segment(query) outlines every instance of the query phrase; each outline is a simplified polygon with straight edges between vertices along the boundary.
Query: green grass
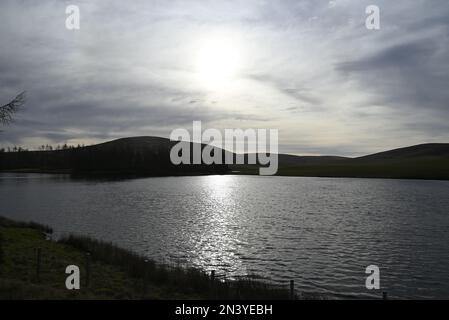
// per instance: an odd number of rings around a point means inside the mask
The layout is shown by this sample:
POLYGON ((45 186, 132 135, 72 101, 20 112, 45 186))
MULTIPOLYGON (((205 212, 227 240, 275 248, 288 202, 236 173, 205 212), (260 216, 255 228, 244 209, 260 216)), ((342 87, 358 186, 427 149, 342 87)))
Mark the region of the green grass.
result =
POLYGON ((136 254, 113 245, 84 237, 70 236, 57 242, 46 240, 45 233, 51 232, 50 228, 32 223, 19 223, 0 217, 0 299, 289 299, 289 293, 287 288, 270 285, 265 282, 248 278, 233 281, 211 280, 209 276, 201 270, 176 266, 161 265, 136 254), (66 275, 65 268, 69 265, 79 265, 81 276, 81 290, 66 290, 65 285, 66 275), (90 252, 90 282, 88 288, 85 284, 86 274, 86 252, 90 252), (37 277, 37 248, 41 250, 41 261, 39 277, 37 277))

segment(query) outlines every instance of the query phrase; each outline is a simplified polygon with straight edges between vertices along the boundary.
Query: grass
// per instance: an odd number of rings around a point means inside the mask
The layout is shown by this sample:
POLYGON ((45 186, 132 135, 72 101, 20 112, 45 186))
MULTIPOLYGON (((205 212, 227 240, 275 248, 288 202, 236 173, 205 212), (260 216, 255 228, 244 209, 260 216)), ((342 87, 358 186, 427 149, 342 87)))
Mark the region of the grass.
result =
POLYGON ((372 178, 386 178, 409 179, 424 179, 449 180, 449 159, 444 159, 421 158, 417 159, 405 160, 400 161, 396 160, 384 160, 356 161, 352 160, 348 161, 318 165, 310 165, 286 167, 279 168, 278 175, 293 176, 339 177, 372 178))
MULTIPOLYGON (((289 165, 280 165, 276 175, 281 176, 327 177, 367 178, 415 179, 445 180, 449 180, 449 159, 442 157, 421 157, 423 158, 403 159, 399 160, 393 159, 372 160, 356 159, 351 159, 340 161, 330 161, 325 163, 319 164, 289 165)), ((232 165, 230 170, 237 171, 233 174, 255 175, 259 175, 258 166, 254 165, 232 165)))
POLYGON ((287 288, 275 286, 249 277, 231 281, 216 279, 212 281, 209 275, 198 269, 175 266, 162 265, 139 255, 111 244, 98 241, 90 238, 71 235, 56 242, 46 239, 46 233, 51 233, 51 228, 33 223, 19 223, 0 217, 0 299, 289 299, 289 293, 287 288), (65 268, 69 265, 79 265, 81 276, 81 290, 68 290, 65 286, 66 275, 65 268), (87 252, 89 252, 90 278, 88 287, 85 282, 86 278, 87 252), (40 247, 41 257, 39 277, 37 275, 37 251, 40 247))

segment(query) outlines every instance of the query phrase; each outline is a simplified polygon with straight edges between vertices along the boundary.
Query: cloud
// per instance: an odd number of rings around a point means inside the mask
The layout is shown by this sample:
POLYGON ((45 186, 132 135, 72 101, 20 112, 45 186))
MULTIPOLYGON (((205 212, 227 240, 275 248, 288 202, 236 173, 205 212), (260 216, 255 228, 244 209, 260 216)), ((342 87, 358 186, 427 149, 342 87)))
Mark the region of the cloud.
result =
POLYGON ((372 55, 358 60, 345 62, 338 65, 338 69, 347 76, 355 78, 364 89, 377 93, 377 104, 388 105, 410 109, 424 109, 437 110, 449 114, 448 104, 449 100, 449 91, 445 89, 449 83, 449 66, 446 62, 449 58, 449 41, 434 39, 420 39, 412 42, 396 44, 372 55))
POLYGON ((132 5, 117 0, 104 2, 77 1, 81 11, 81 31, 71 32, 65 29, 65 6, 72 3, 68 1, 45 0, 40 2, 7 0, 0 3, 0 101, 6 101, 24 89, 29 93, 26 109, 18 115, 17 121, 0 133, 0 145, 20 144, 61 143, 68 141, 84 141, 97 142, 129 135, 168 135, 172 129, 182 126, 189 128, 193 120, 200 120, 215 127, 258 127, 279 128, 282 152, 299 153, 303 152, 348 154, 363 153, 428 141, 444 141, 448 139, 449 67, 449 8, 445 0, 434 0, 430 6, 427 1, 376 1, 381 9, 381 30, 373 32, 364 28, 365 8, 372 1, 338 0, 334 1, 290 0, 280 2, 266 1, 133 1, 132 5), (195 74, 195 55, 204 40, 221 37, 233 43, 243 62, 234 82, 227 88, 211 89, 198 81, 195 74))

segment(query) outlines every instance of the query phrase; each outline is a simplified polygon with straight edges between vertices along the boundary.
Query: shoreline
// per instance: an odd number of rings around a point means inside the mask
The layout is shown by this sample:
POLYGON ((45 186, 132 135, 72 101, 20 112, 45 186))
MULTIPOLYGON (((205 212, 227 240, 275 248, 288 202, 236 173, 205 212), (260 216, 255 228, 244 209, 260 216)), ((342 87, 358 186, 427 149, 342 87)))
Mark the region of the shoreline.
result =
POLYGON ((146 299, 179 300, 183 299, 192 300, 207 299, 240 300, 256 299, 261 300, 284 300, 301 297, 295 293, 290 292, 287 285, 283 287, 249 277, 233 280, 226 280, 217 275, 207 274, 202 270, 172 265, 162 265, 145 257, 111 244, 87 237, 70 235, 56 241, 49 240, 47 235, 52 233, 52 228, 34 223, 17 222, 0 216, 0 299, 30 299, 34 300, 47 299, 102 299, 128 299, 135 300, 146 299), (68 265, 79 265, 81 286, 80 290, 68 290, 65 286, 67 275, 64 271, 68 265))
MULTIPOLYGON (((69 175, 78 178, 140 178, 173 177, 185 177, 208 176, 213 176, 217 175, 224 176, 230 175, 241 176, 260 176, 257 172, 253 172, 253 170, 243 171, 231 170, 230 172, 221 174, 217 173, 199 173, 164 175, 150 175, 134 173, 125 173, 97 172, 81 173, 83 172, 75 173, 69 169, 54 170, 48 169, 13 169, 9 170, 0 170, 0 173, 23 173, 46 174, 54 174, 69 175)), ((397 180, 437 181, 449 181, 449 178, 443 177, 442 178, 434 177, 404 176, 397 176, 399 177, 384 175, 386 176, 354 175, 335 175, 329 174, 325 175, 311 174, 287 174, 282 172, 269 176, 261 176, 264 177, 296 177, 313 178, 358 179, 374 179, 397 180)), ((289 169, 285 167, 281 169, 289 169)))

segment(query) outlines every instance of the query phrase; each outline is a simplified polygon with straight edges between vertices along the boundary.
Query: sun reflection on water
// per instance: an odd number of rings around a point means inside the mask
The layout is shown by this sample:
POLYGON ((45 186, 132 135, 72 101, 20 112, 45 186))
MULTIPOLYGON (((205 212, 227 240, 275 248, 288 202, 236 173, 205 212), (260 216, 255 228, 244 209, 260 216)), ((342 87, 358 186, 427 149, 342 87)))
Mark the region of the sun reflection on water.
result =
POLYGON ((245 237, 242 233, 239 227, 240 211, 236 201, 234 176, 210 176, 202 178, 202 182, 205 186, 203 194, 203 200, 207 205, 203 207, 201 214, 203 216, 202 227, 198 228, 199 232, 194 238, 195 257, 191 263, 202 267, 207 270, 216 270, 234 274, 246 275, 247 271, 239 257, 239 253, 244 242, 245 237))

